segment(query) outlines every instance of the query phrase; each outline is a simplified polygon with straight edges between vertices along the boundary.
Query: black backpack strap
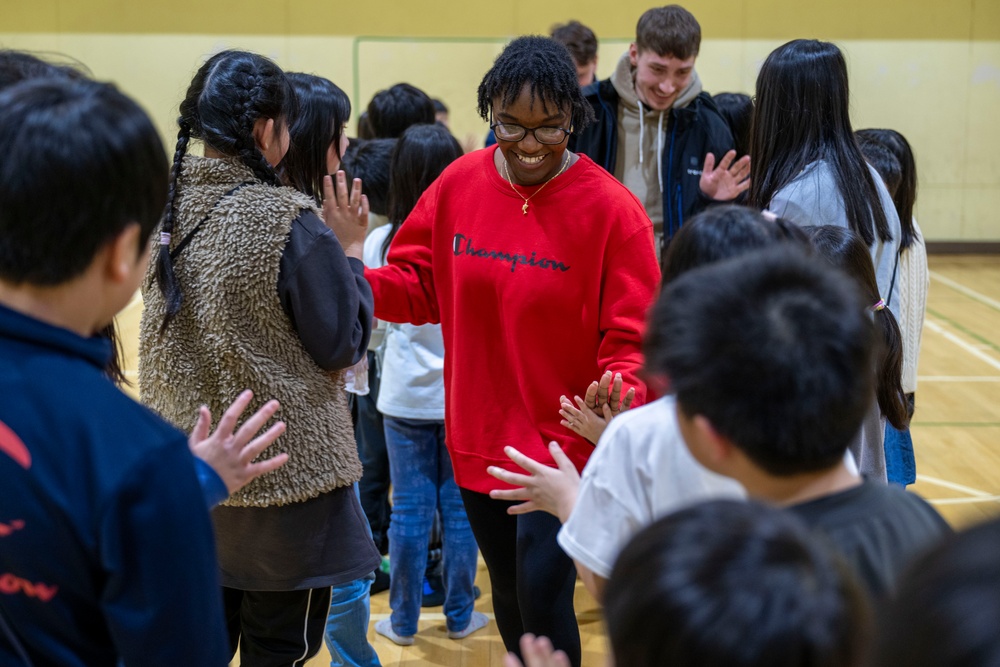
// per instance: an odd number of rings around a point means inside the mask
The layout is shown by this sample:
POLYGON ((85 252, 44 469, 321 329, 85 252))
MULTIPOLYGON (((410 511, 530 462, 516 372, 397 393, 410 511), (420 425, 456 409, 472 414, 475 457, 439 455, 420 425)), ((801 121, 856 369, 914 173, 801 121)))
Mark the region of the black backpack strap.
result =
POLYGON ((252 180, 239 184, 222 195, 217 202, 213 205, 202 219, 197 224, 177 245, 170 253, 170 257, 171 261, 175 261, 184 248, 190 243, 194 236, 200 229, 204 223, 208 220, 214 211, 224 199, 234 194, 244 187, 255 183, 252 180))
POLYGON ((889 293, 888 292, 886 303, 887 306, 891 305, 892 298, 892 294, 897 275, 897 272, 900 260, 901 251, 896 253, 894 264, 893 272, 891 278, 889 293))

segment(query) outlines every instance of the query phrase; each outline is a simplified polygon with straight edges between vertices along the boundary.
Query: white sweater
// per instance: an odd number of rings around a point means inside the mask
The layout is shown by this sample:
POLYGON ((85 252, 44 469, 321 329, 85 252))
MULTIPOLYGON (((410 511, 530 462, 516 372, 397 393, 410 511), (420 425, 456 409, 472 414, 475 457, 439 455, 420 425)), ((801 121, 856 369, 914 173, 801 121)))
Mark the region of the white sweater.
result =
MULTIPOLYGON (((413 325, 389 323, 386 329, 381 382, 376 408, 385 416, 405 419, 444 420, 444 344, 440 324, 413 325)), ((382 246, 391 228, 387 225, 368 232, 364 249, 364 262, 370 268, 378 268, 383 265, 382 246)))
POLYGON ((899 324, 903 340, 903 359, 902 386, 904 393, 912 393, 916 391, 918 361, 929 286, 929 274, 925 242, 918 224, 913 219, 914 239, 909 248, 903 251, 900 258, 898 277, 899 285, 899 324))

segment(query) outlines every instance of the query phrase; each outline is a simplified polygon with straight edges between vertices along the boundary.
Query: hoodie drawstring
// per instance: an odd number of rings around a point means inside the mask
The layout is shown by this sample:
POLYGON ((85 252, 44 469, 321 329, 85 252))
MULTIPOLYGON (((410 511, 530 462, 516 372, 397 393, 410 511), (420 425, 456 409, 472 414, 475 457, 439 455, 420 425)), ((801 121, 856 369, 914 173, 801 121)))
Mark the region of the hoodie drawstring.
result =
MULTIPOLYGON (((660 192, 663 193, 662 164, 663 140, 663 129, 664 109, 659 112, 657 135, 656 156, 657 174, 660 192)), ((640 127, 639 136, 639 164, 642 165, 644 161, 644 136, 645 116, 642 101, 637 99, 639 111, 639 123, 640 127)))
POLYGON ((656 154, 658 177, 661 195, 663 191, 662 164, 663 140, 664 131, 663 128, 663 123, 664 111, 661 109, 659 116, 657 136, 657 150, 656 154))
POLYGON ((639 138, 639 164, 643 165, 643 147, 644 113, 642 101, 637 99, 639 114, 639 123, 640 127, 639 138))

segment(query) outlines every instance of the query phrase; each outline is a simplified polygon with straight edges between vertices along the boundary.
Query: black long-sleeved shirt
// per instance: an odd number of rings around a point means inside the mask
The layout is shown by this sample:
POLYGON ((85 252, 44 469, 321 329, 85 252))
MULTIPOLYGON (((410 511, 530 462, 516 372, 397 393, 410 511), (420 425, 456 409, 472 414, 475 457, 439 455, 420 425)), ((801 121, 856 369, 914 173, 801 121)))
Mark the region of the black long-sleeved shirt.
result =
POLYGON ((289 239, 281 258, 277 289, 282 306, 307 351, 321 368, 332 371, 347 368, 358 362, 365 355, 371 333, 374 311, 374 300, 371 288, 364 277, 364 266, 361 260, 347 257, 337 238, 316 214, 310 211, 303 211, 292 223, 289 239))

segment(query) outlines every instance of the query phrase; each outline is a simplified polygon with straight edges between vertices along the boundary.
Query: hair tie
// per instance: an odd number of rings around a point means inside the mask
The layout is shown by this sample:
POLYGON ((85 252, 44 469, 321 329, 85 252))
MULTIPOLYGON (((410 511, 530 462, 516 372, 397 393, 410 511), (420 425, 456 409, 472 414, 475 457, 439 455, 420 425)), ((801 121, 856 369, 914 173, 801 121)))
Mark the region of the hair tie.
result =
POLYGON ((171 239, 171 234, 168 232, 160 232, 160 246, 169 246, 171 239))
POLYGON ((883 310, 886 306, 884 299, 881 299, 872 306, 871 310, 876 312, 883 310))

